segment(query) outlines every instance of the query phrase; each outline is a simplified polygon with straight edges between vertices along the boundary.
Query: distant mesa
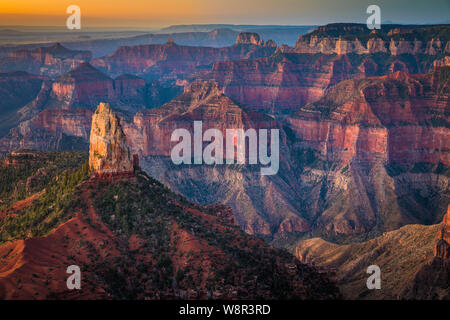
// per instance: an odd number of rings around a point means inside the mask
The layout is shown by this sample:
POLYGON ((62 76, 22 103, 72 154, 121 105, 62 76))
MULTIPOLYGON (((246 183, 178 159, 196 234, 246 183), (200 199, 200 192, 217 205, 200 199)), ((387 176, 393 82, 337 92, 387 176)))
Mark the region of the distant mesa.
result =
POLYGON ((242 32, 238 34, 236 42, 236 45, 242 44, 251 45, 263 45, 263 40, 261 40, 259 35, 257 33, 247 32, 242 32))
POLYGON ((92 119, 92 123, 90 139, 89 162, 89 167, 95 174, 99 175, 120 174, 133 173, 136 160, 132 157, 121 125, 120 120, 110 107, 109 103, 100 103, 92 119))
POLYGON ((56 81, 66 80, 73 81, 85 81, 106 80, 110 80, 111 78, 97 69, 92 66, 89 62, 82 62, 76 67, 56 79, 56 81))

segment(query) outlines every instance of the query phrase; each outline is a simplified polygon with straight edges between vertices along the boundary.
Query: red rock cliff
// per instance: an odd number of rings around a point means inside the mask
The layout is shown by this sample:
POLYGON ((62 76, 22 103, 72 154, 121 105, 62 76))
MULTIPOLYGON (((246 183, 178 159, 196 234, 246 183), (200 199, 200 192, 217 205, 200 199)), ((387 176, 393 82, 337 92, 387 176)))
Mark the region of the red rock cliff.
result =
POLYGON ((301 35, 297 41, 292 51, 299 53, 350 54, 348 53, 364 54, 385 53, 394 56, 398 56, 402 54, 423 54, 432 55, 445 54, 450 52, 450 43, 445 33, 449 34, 449 26, 406 26, 402 28, 397 26, 389 25, 385 25, 382 30, 369 30, 366 25, 360 24, 329 24, 331 25, 322 26, 307 35, 301 35))
POLYGON ((197 81, 187 88, 183 94, 160 107, 155 109, 141 111, 136 114, 132 124, 126 124, 124 128, 131 146, 134 152, 140 151, 144 155, 161 155, 170 156, 171 148, 176 144, 170 141, 172 132, 176 129, 183 128, 193 132, 193 124, 195 120, 203 120, 203 132, 212 127, 218 129, 225 133, 226 129, 241 128, 272 128, 276 122, 271 118, 253 111, 245 111, 237 105, 228 97, 224 95, 217 83, 197 81))
POLYGON ((52 87, 51 97, 59 101, 60 108, 69 108, 74 105, 80 105, 94 108, 99 101, 97 100, 109 101, 113 101, 116 97, 113 80, 109 77, 93 67, 88 63, 84 63, 55 80, 52 87))
POLYGON ((442 81, 438 71, 425 75, 411 75, 399 72, 389 76, 359 80, 346 81, 330 89, 325 96, 318 101, 303 108, 294 115, 287 118, 286 121, 305 147, 310 147, 319 151, 330 159, 346 162, 355 159, 362 161, 373 161, 380 159, 394 163, 411 163, 424 162, 450 164, 450 138, 446 115, 450 109, 450 101, 448 93, 448 81, 442 81))

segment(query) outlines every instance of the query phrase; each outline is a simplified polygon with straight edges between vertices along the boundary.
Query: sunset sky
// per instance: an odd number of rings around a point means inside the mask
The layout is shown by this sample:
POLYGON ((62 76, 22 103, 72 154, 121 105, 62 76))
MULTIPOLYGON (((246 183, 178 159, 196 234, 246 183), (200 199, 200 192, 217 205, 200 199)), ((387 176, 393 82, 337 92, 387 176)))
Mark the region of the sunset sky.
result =
POLYGON ((73 3, 81 8, 82 16, 82 26, 87 27, 145 27, 149 28, 160 27, 176 24, 217 23, 250 24, 271 24, 298 25, 325 24, 331 22, 363 22, 367 19, 366 9, 369 4, 378 4, 382 11, 382 20, 404 23, 438 23, 450 20, 450 0, 383 0, 379 1, 369 0, 228 0, 78 0, 67 1, 63 0, 0 0, 0 25, 59 26, 64 26, 67 17, 66 8, 73 3))

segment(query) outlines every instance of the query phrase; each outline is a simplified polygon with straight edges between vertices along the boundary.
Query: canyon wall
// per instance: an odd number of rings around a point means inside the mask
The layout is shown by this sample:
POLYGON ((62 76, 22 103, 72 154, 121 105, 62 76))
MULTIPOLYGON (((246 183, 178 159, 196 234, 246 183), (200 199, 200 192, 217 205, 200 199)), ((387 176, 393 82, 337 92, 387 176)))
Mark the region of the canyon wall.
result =
POLYGON ((236 45, 221 48, 205 47, 195 47, 178 45, 171 39, 164 44, 121 47, 110 55, 94 59, 92 61, 93 66, 111 75, 118 75, 124 73, 130 73, 143 76, 146 78, 182 79, 190 74, 206 68, 214 62, 221 61, 243 59, 251 59, 270 56, 275 52, 277 45, 273 46, 273 42, 269 42, 265 46, 260 40, 259 42, 243 40, 244 36, 239 35, 236 45))
POLYGON ((0 70, 7 71, 12 71, 21 70, 31 73, 44 75, 53 77, 58 76, 76 67, 82 63, 88 61, 92 58, 92 54, 88 51, 70 50, 58 43, 54 45, 46 47, 38 47, 30 50, 26 49, 21 50, 10 53, 7 57, 0 59, 0 70))
POLYGON ((347 54, 351 53, 362 54, 366 54, 387 53, 394 56, 398 56, 404 54, 410 54, 415 55, 420 54, 431 55, 446 54, 450 53, 450 40, 448 35, 450 28, 448 25, 427 26, 412 26, 390 25, 384 24, 381 30, 374 30, 368 35, 367 26, 362 24, 331 24, 319 27, 312 32, 305 35, 301 35, 297 41, 293 49, 288 50, 299 53, 347 54))

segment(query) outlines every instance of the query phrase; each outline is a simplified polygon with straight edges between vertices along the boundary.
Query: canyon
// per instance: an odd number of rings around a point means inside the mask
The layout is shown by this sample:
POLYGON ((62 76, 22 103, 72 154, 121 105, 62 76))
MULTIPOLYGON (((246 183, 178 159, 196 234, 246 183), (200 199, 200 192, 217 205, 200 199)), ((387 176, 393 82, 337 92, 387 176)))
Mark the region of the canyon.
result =
MULTIPOLYGON (((21 148, 44 150, 87 149, 93 112, 100 102, 108 103, 117 111, 132 154, 138 154, 143 168, 176 191, 199 203, 223 202, 233 208, 236 222, 248 233, 261 235, 276 242, 292 235, 298 237, 321 236, 328 240, 339 241, 370 238, 411 223, 433 224, 442 220, 442 208, 449 202, 448 186, 449 142, 448 136, 449 88, 445 45, 433 45, 435 50, 419 51, 405 53, 352 51, 344 52, 304 52, 297 47, 277 46, 271 41, 263 41, 255 33, 240 33, 232 47, 216 48, 180 46, 169 40, 166 44, 123 47, 111 55, 91 60, 91 64, 84 63, 46 85, 33 107, 26 108, 25 117, 0 140, 0 149, 5 152, 21 148), (180 127, 192 132, 195 120, 203 122, 204 129, 280 129, 280 170, 274 177, 259 177, 260 166, 216 166, 174 165, 170 160, 170 152, 174 145, 170 138, 172 131, 180 127), (159 80, 149 81, 146 77, 150 74, 159 80)), ((299 38, 299 43, 311 36, 348 38, 357 29, 356 37, 364 37, 359 26, 328 25, 299 38)), ((410 31, 393 27, 378 36, 384 41, 412 37, 410 31)), ((439 27, 419 27, 412 32, 415 37, 426 39, 438 33, 439 27)))
MULTIPOLYGON (((381 30, 369 31, 361 24, 329 24, 299 36, 295 46, 278 44, 253 32, 217 34, 235 39, 226 47, 181 45, 182 35, 164 38, 163 43, 122 46, 111 53, 93 58, 79 51, 54 46, 48 54, 59 60, 46 70, 46 59, 36 58, 46 50, 29 49, 23 55, 13 54, 15 66, 27 70, 0 73, 0 118, 0 153, 7 154, 5 164, 11 168, 20 167, 30 149, 46 151, 89 150, 89 160, 82 168, 93 173, 74 197, 88 204, 88 211, 80 208, 70 211, 71 221, 59 211, 49 215, 50 222, 31 229, 39 239, 17 239, 0 226, 0 234, 13 242, 0 249, 0 253, 9 257, 0 270, 7 270, 6 287, 11 288, 16 278, 10 268, 23 255, 34 257, 30 251, 37 241, 49 247, 49 242, 80 231, 73 223, 88 227, 88 239, 101 239, 114 244, 112 252, 125 250, 116 237, 125 238, 138 261, 150 261, 159 266, 158 279, 163 279, 170 264, 164 255, 154 259, 143 244, 160 247, 148 233, 162 224, 167 246, 174 249, 171 263, 194 279, 201 290, 190 288, 187 280, 180 280, 186 288, 171 292, 166 282, 162 291, 143 291, 152 297, 204 298, 274 297, 265 285, 256 287, 247 279, 242 287, 223 286, 207 289, 213 275, 204 273, 197 277, 184 267, 188 258, 173 258, 186 253, 184 246, 197 253, 207 251, 206 263, 196 258, 191 261, 196 267, 207 270, 223 261, 234 261, 230 278, 234 281, 245 263, 258 263, 254 257, 244 263, 235 260, 237 250, 245 250, 238 241, 260 248, 246 251, 263 254, 266 243, 291 250, 303 264, 287 258, 277 269, 282 277, 292 270, 308 270, 324 289, 318 296, 337 295, 330 283, 315 273, 334 274, 345 299, 448 299, 448 281, 450 178, 450 43, 448 25, 424 26, 385 25, 381 30), (279 130, 279 167, 276 175, 261 175, 262 165, 174 163, 170 154, 178 142, 171 139, 173 131, 181 128, 194 137, 197 121, 202 121, 201 136, 209 129, 279 130), (367 291, 365 269, 372 264, 380 265, 383 275, 383 291, 367 291), (101 236, 90 229, 88 219, 101 220, 108 232, 101 236), (39 234, 50 225, 59 227, 48 234, 39 234), (209 233, 218 234, 220 241, 210 242, 209 233), (142 207, 151 214, 143 218, 142 207), (58 58, 54 51, 67 52, 58 58), (151 228, 139 219, 154 223, 151 228), (237 243, 226 235, 238 237, 237 243)), ((16 186, 11 216, 21 219, 17 212, 28 213, 34 202, 50 198, 39 186, 50 179, 52 169, 44 167, 16 186)), ((293 297, 312 297, 307 282, 292 271, 293 281, 287 292, 293 297)), ((87 263, 87 251, 105 256, 104 248, 95 246, 72 255, 87 263)), ((103 257, 96 265, 104 276, 116 272, 105 267, 103 257)), ((103 287, 94 297, 111 297, 111 288, 103 287)), ((27 297, 33 293, 28 281, 24 286, 27 297)), ((5 198, 0 207, 11 204, 13 198, 5 198)), ((54 250, 66 254, 68 249, 58 246, 54 250)), ((127 278, 139 287, 142 280, 127 278)), ((215 275, 224 276, 220 267, 215 275)), ((120 260, 130 266, 132 260, 120 260)))

